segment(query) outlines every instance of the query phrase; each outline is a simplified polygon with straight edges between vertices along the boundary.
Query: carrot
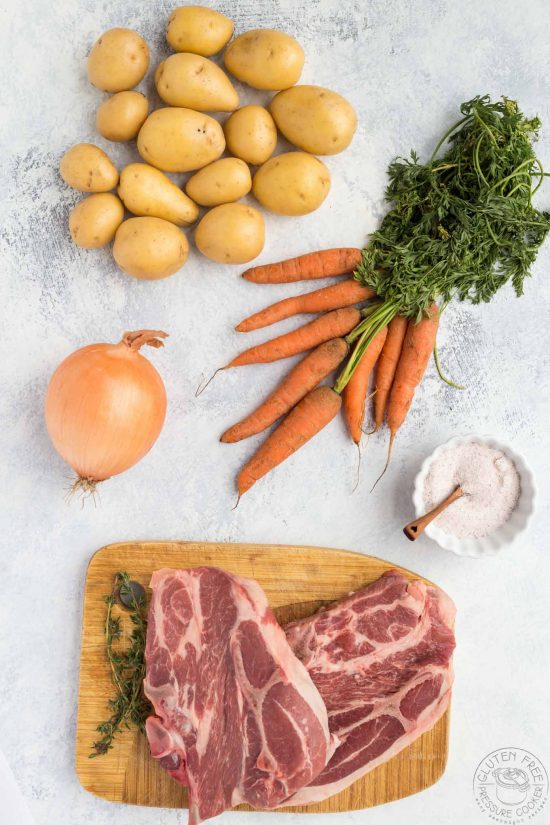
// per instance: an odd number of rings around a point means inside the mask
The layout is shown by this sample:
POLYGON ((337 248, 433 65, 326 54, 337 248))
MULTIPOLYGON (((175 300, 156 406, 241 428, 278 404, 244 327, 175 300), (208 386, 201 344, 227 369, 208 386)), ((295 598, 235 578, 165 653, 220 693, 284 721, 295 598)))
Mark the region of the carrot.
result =
POLYGON ((390 442, 388 452, 388 463, 397 431, 403 423, 410 407, 417 387, 422 378, 434 348, 439 320, 439 310, 435 304, 429 309, 429 314, 417 323, 413 320, 409 321, 406 332, 389 399, 387 411, 387 421, 390 431, 390 442))
POLYGON ((336 368, 347 354, 349 347, 344 338, 336 338, 322 344, 302 359, 258 408, 244 419, 230 428, 222 435, 220 440, 225 443, 233 443, 261 432, 290 410, 336 368))
POLYGON ((362 433, 362 425, 365 411, 366 397, 370 375, 386 339, 387 327, 384 327, 374 338, 364 353, 343 392, 343 409, 350 434, 354 442, 359 445, 362 433))
POLYGON ((361 316, 359 310, 352 308, 343 308, 335 310, 315 319, 294 331, 277 337, 257 346, 249 348, 237 356, 223 368, 223 369, 257 363, 267 363, 291 356, 311 349, 328 340, 346 335, 359 323, 361 316))
POLYGON ((386 408, 386 404, 394 378, 402 348, 403 342, 407 330, 408 320, 402 316, 397 316, 389 323, 387 336, 376 366, 374 405, 375 431, 378 431, 383 422, 386 408))
POLYGON ((240 332, 247 332, 268 326, 292 316, 299 314, 318 313, 349 306, 372 298, 375 294, 373 290, 362 285, 354 279, 350 279, 300 295, 282 300, 247 318, 234 328, 240 332))
POLYGON ((261 265, 250 268, 243 273, 244 279, 257 283, 288 283, 303 280, 307 280, 347 274, 353 271, 358 265, 361 260, 361 250, 356 248, 337 248, 313 252, 272 264, 261 265))
POLYGON ((339 412, 342 402, 341 398, 331 387, 323 386, 315 389, 306 395, 271 434, 239 473, 237 481, 239 498, 246 492, 261 478, 292 455, 330 422, 339 412))

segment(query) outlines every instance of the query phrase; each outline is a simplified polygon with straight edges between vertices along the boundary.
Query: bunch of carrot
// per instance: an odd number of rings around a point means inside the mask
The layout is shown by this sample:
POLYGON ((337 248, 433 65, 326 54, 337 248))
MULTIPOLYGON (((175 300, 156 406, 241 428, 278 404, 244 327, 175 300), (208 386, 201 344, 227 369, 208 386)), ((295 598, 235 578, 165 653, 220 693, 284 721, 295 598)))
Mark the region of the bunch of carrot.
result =
POLYGON ((361 249, 340 248, 318 251, 273 264, 252 267, 242 275, 246 280, 260 284, 277 284, 331 277, 349 276, 333 285, 280 301, 242 321, 235 329, 244 332, 259 329, 298 314, 321 314, 316 318, 294 331, 274 338, 244 351, 227 364, 223 369, 250 364, 265 363, 308 352, 258 408, 241 421, 229 428, 221 437, 221 442, 236 442, 261 432, 282 418, 281 422, 242 469, 237 480, 239 497, 252 487, 254 483, 289 457, 327 425, 342 407, 352 440, 358 445, 361 438, 370 376, 376 364, 374 387, 374 429, 378 430, 386 417, 390 433, 389 457, 396 433, 404 421, 435 344, 439 315, 436 305, 431 308, 429 316, 417 322, 394 316, 375 336, 365 350, 350 349, 350 345, 360 335, 362 317, 380 305, 373 291, 350 276, 361 260, 361 249), (334 387, 320 385, 349 356, 348 362, 334 387), (366 303, 366 307, 360 311, 356 305, 366 303))

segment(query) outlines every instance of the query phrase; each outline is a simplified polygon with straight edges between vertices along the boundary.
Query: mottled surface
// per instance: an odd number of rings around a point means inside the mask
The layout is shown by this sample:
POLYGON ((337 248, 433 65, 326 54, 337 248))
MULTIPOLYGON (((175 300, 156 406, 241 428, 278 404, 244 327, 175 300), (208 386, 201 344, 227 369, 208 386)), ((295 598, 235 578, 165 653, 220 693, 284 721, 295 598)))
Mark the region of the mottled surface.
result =
MULTIPOLYGON (((193 254, 184 272, 159 283, 136 282, 116 270, 108 251, 82 251, 71 245, 66 227, 67 210, 79 198, 59 181, 56 163, 72 142, 94 139, 94 110, 104 96, 87 85, 84 66, 87 50, 102 30, 115 25, 135 26, 148 38, 156 57, 165 54, 162 29, 173 4, 158 0, 30 0, 25 4, 7 0, 0 17, 0 52, 4 70, 0 140, 3 150, 0 228, 3 249, 0 302, 4 312, 1 456, 2 536, 0 618, 0 741, 40 825, 173 825, 183 819, 177 812, 124 808, 94 798, 80 789, 73 768, 82 585, 88 558, 103 543, 126 539, 173 538, 311 543, 346 547, 378 555, 417 569, 449 591, 458 607, 456 681, 449 767, 440 784, 418 796, 377 809, 334 817, 339 823, 381 825, 398 822, 456 825, 486 821, 473 802, 471 783, 475 766, 492 749, 513 744, 533 751, 550 768, 550 722, 545 708, 549 668, 548 509, 550 388, 548 340, 550 243, 540 257, 522 301, 505 291, 487 308, 453 307, 446 312, 439 340, 446 370, 469 387, 463 394, 441 385, 432 368, 396 446, 391 470, 373 495, 368 491, 384 460, 385 437, 371 438, 363 458, 361 486, 353 495, 357 455, 339 421, 243 500, 235 511, 234 475, 255 444, 221 445, 218 434, 261 398, 288 366, 250 367, 220 375, 199 400, 193 395, 198 382, 243 345, 231 326, 267 302, 298 290, 255 286, 238 279, 239 268, 219 267, 193 254), (165 329, 172 334, 166 349, 149 354, 165 378, 169 396, 167 424, 153 452, 134 469, 104 485, 97 507, 63 502, 69 472, 50 446, 43 424, 42 403, 48 378, 61 359, 83 343, 116 339, 124 330, 145 326, 165 329), (489 432, 513 443, 531 462, 540 486, 538 518, 517 546, 486 562, 455 558, 424 538, 411 546, 399 531, 411 515, 412 481, 422 459, 442 440, 468 431, 489 432)), ((382 216, 386 163, 413 145, 424 155, 455 116, 459 102, 484 91, 518 97, 527 112, 540 114, 546 127, 537 151, 550 169, 550 10, 545 0, 522 4, 514 0, 423 0, 228 2, 216 6, 236 18, 238 30, 264 25, 288 29, 303 43, 307 56, 303 80, 333 87, 347 96, 358 110, 360 127, 350 150, 327 161, 333 175, 332 193, 317 213, 299 220, 268 218, 264 261, 322 246, 360 244, 382 216)), ((293 822, 298 816, 226 814, 227 823, 293 822)), ((96 139, 120 164, 136 154, 96 139)), ((538 201, 550 205, 549 183, 538 201)))

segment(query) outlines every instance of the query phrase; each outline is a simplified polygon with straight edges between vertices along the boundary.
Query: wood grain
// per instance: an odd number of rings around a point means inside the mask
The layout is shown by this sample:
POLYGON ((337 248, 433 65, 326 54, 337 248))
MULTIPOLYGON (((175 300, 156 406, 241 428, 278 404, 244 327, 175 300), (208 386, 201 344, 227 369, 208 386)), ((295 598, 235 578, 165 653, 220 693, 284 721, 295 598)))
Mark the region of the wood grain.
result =
MULTIPOLYGON (((394 566, 376 558, 346 551, 313 547, 181 542, 140 542, 109 545, 96 552, 89 564, 85 586, 76 751, 76 771, 83 788, 107 800, 143 805, 174 808, 187 808, 186 790, 175 782, 150 756, 146 738, 136 731, 123 731, 108 754, 90 760, 91 745, 96 738, 96 725, 109 715, 107 702, 113 692, 105 650, 103 627, 105 612, 104 595, 110 592, 115 572, 123 570, 146 587, 154 570, 164 567, 183 568, 204 565, 215 565, 237 574, 256 579, 263 587, 270 603, 281 623, 312 614, 322 605, 374 581, 394 566)), ((367 808, 404 797, 422 790, 436 782, 444 772, 448 751, 449 715, 448 711, 433 728, 388 762, 375 769, 347 789, 325 801, 307 806, 283 808, 280 812, 335 812, 367 808)), ((409 578, 422 578, 408 570, 397 568, 409 578)), ((239 810, 252 810, 245 805, 239 810)))

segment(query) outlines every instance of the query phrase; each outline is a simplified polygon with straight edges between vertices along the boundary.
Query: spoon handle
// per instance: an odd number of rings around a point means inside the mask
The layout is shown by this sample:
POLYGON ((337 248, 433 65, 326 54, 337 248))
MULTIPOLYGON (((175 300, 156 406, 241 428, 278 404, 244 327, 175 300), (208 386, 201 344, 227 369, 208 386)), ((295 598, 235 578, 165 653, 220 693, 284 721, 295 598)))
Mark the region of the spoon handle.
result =
POLYGON ((427 526, 444 510, 453 502, 462 496, 464 492, 459 485, 446 499, 433 509, 421 517, 407 524, 403 529, 404 534, 412 541, 416 540, 424 531, 427 526))

